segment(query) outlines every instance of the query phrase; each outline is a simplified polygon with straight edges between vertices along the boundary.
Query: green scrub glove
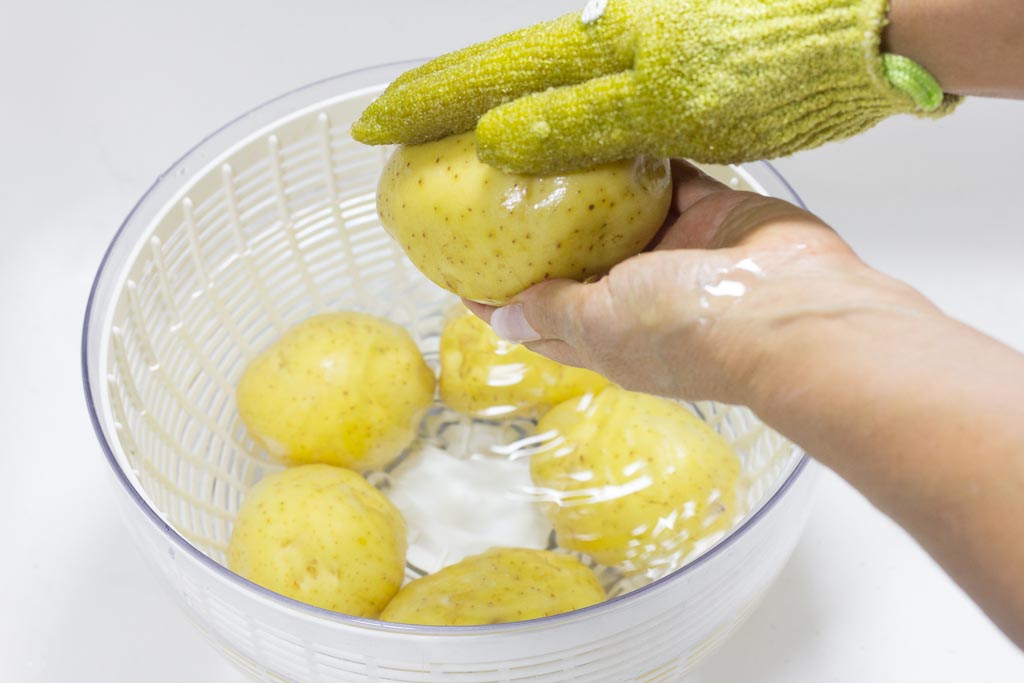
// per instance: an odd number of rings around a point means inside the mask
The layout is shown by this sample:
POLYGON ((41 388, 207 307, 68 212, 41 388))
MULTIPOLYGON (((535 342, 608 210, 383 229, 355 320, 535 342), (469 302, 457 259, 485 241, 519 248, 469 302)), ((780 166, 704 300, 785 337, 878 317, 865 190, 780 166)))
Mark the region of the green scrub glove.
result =
POLYGON ((397 78, 351 128, 354 139, 369 144, 420 143, 475 128, 479 155, 483 161, 510 171, 541 173, 570 170, 643 153, 688 158, 699 162, 733 163, 781 156, 854 135, 899 112, 938 117, 952 110, 959 98, 947 95, 922 67, 903 57, 880 54, 880 34, 886 20, 887 0, 591 0, 582 12, 517 31, 434 60, 397 78))

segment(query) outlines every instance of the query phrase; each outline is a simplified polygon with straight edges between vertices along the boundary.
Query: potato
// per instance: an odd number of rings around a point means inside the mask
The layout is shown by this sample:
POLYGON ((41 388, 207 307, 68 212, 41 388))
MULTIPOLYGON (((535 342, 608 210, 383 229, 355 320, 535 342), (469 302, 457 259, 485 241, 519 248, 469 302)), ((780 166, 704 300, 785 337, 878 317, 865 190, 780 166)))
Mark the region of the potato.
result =
POLYGON ((437 572, 413 581, 400 591, 380 615, 382 620, 409 624, 432 625, 473 625, 501 623, 531 619, 567 612, 601 602, 607 595, 591 570, 572 557, 543 550, 516 548, 492 548, 484 553, 466 558, 437 572))
POLYGON ((676 567, 700 539, 728 529, 735 514, 735 490, 741 467, 737 456, 725 440, 684 407, 669 400, 610 386, 594 397, 585 397, 555 406, 540 421, 536 432, 548 439, 530 458, 531 477, 543 497, 542 508, 555 527, 558 543, 565 548, 586 553, 602 564, 618 567, 628 573, 676 567))
POLYGON ((398 510, 357 472, 327 465, 303 465, 266 476, 249 491, 238 513, 228 548, 228 568, 261 586, 308 604, 352 615, 375 618, 398 591, 404 579, 406 544, 406 524, 398 510))
POLYGON ((507 416, 539 413, 568 399, 595 392, 609 384, 608 380, 589 370, 562 365, 530 350, 522 345, 504 341, 497 336, 488 325, 461 306, 449 318, 442 332, 440 343, 440 397, 447 405, 456 411, 479 417, 507 416))
POLYGON ((533 284, 549 278, 584 279, 607 272, 613 265, 641 251, 658 231, 665 218, 672 195, 668 160, 639 157, 564 175, 532 176, 506 173, 478 161, 472 132, 424 144, 399 147, 386 165, 378 187, 377 208, 383 226, 398 241, 413 263, 433 282, 467 299, 499 305, 533 284))
POLYGON ((436 379, 408 333, 400 326, 373 316, 350 311, 315 316, 292 328, 248 366, 238 383, 236 398, 239 413, 251 436, 273 456, 288 464, 319 462, 363 470, 382 466, 399 455, 413 439, 418 419, 433 400, 436 379))

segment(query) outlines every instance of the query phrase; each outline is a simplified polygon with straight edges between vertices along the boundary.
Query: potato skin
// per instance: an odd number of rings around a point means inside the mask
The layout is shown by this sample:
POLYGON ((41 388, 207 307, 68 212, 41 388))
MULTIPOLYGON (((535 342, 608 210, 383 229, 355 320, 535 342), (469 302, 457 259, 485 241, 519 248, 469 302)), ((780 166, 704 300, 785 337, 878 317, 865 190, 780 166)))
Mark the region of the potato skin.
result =
POLYGON ((377 209, 383 226, 398 241, 412 262, 432 281, 464 298, 490 304, 502 304, 534 283, 553 278, 584 279, 607 272, 614 265, 642 250, 661 227, 672 197, 668 161, 644 157, 616 162, 565 175, 539 176, 509 174, 478 161, 472 132, 424 144, 399 147, 388 161, 378 186, 377 209))
POLYGON ((735 513, 735 489, 740 470, 739 459, 726 441, 684 407, 669 400, 610 386, 596 396, 568 401, 553 408, 539 422, 536 433, 548 435, 547 445, 531 456, 530 466, 532 481, 544 494, 543 510, 554 526, 560 546, 585 553, 604 565, 615 566, 628 573, 675 566, 688 554, 697 540, 728 528, 735 513))
POLYGON ((397 456, 414 438, 417 420, 434 398, 435 378, 409 334, 400 326, 375 316, 352 312, 340 312, 313 316, 290 330, 249 364, 236 387, 237 409, 251 436, 274 457, 289 464, 318 462, 364 470, 382 466, 397 456))
POLYGON ((555 405, 575 397, 599 391, 609 384, 608 380, 593 371, 560 364, 528 349, 522 345, 505 341, 498 337, 489 326, 460 305, 449 317, 442 332, 440 343, 440 396, 443 402, 454 410, 477 417, 502 417, 540 414, 555 405))
POLYGON ((413 581, 400 591, 381 614, 381 620, 420 625, 473 625, 503 623, 550 616, 595 604, 605 599, 605 592, 591 570, 572 557, 550 551, 518 548, 492 548, 484 553, 466 558, 437 572, 413 581))
POLYGON ((238 512, 228 550, 228 567, 240 575, 271 590, 312 605, 356 616, 375 618, 397 592, 404 579, 406 544, 406 524, 399 511, 359 474, 351 470, 325 465, 300 465, 265 477, 249 491, 238 512))

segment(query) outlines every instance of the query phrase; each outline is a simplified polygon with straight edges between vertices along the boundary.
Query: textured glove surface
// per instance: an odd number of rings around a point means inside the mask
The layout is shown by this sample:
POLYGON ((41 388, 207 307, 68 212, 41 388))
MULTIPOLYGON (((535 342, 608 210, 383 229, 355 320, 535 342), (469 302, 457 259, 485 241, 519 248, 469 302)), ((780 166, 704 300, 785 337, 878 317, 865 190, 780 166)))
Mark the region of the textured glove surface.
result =
POLYGON ((541 173, 560 171, 640 154, 684 157, 705 163, 732 163, 777 157, 854 135, 899 112, 936 117, 952 110, 959 98, 939 95, 930 112, 887 79, 879 46, 888 0, 608 0, 594 0, 585 10, 446 55, 402 75, 370 106, 352 128, 354 139, 370 144, 419 143, 475 128, 480 158, 506 170, 541 173))

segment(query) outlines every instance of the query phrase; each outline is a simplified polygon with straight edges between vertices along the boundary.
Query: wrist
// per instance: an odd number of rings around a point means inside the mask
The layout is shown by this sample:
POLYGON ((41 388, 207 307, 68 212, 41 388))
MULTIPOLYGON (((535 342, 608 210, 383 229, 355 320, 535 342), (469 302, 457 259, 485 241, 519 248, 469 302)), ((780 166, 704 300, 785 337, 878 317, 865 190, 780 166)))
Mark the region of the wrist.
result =
MULTIPOLYGON (((862 381, 868 383, 888 366, 901 364, 900 355, 914 352, 913 341, 926 329, 940 328, 953 322, 916 290, 901 282, 872 269, 851 256, 855 263, 846 265, 832 276, 815 280, 813 291, 789 314, 775 322, 771 340, 758 355, 756 365, 749 370, 743 402, 773 426, 788 428, 844 392, 852 389, 849 382, 862 381)), ((870 387, 862 386, 864 392, 873 391, 870 387)))
POLYGON ((957 58, 952 45, 943 40, 940 48, 934 32, 944 30, 951 18, 949 13, 954 3, 923 2, 919 0, 891 0, 888 15, 888 20, 882 33, 882 50, 904 56, 913 60, 935 77, 948 92, 963 92, 956 71, 957 58))
POLYGON ((1024 58, 1024 43, 1019 39, 1024 27, 1024 16, 1018 3, 1006 0, 891 0, 887 24, 882 35, 882 50, 910 58, 926 69, 940 84, 947 93, 1004 97, 1024 97, 1024 83, 1019 66, 1024 58))

